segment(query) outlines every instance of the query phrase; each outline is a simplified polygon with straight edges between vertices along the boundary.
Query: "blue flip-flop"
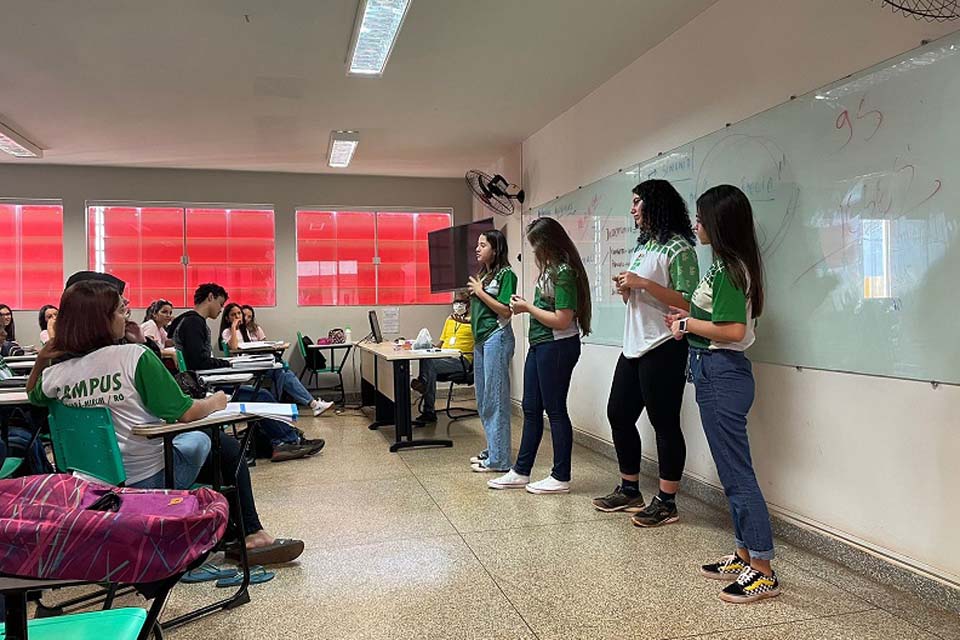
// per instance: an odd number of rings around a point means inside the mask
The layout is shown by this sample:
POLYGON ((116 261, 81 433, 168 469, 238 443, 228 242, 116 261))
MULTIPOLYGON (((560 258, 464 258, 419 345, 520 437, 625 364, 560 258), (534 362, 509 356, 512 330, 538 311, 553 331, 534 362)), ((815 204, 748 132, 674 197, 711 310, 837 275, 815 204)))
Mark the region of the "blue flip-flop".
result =
MULTIPOLYGON (((276 575, 274 572, 268 571, 261 565, 255 565, 250 567, 250 584, 260 584, 273 579, 276 575)), ((217 579, 216 586, 221 588, 239 586, 243 583, 243 570, 237 569, 232 576, 217 579)))
POLYGON ((233 576, 236 572, 236 568, 222 568, 212 563, 206 563, 188 572, 181 578, 181 582, 188 583, 198 583, 216 580, 233 576))

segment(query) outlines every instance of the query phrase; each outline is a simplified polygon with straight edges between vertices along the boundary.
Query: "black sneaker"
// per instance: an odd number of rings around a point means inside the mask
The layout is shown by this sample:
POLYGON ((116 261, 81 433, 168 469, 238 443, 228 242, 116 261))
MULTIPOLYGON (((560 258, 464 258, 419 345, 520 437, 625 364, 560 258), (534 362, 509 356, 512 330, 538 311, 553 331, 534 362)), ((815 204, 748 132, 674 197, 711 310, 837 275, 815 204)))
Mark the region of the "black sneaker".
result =
POLYGON ((420 378, 413 378, 411 381, 411 388, 415 391, 421 394, 425 392, 426 388, 423 382, 420 378))
POLYGON ((417 426, 421 426, 428 423, 437 423, 437 417, 436 413, 431 413, 423 412, 412 421, 417 426))
POLYGON ((311 451, 312 445, 288 443, 290 444, 281 444, 273 446, 273 452, 271 456, 271 462, 280 462, 302 458, 311 455, 311 451))
POLYGON ((720 594, 720 598, 726 602, 738 604, 749 604, 763 599, 775 597, 780 595, 779 583, 775 572, 773 576, 768 576, 757 570, 748 567, 741 572, 735 581, 723 589, 720 594))
POLYGON ((614 512, 618 511, 635 512, 641 511, 644 507, 644 500, 642 495, 639 491, 635 496, 631 496, 624 492, 622 486, 618 485, 613 492, 605 496, 594 498, 592 502, 596 509, 605 512, 614 512))
POLYGON ((675 502, 665 502, 655 495, 650 504, 635 514, 631 519, 632 523, 636 526, 641 527, 653 527, 673 523, 679 520, 677 508, 675 502))
POLYGON ((743 560, 736 554, 730 554, 722 557, 714 563, 706 564, 701 566, 701 575, 711 579, 731 581, 736 579, 745 569, 749 568, 749 562, 743 560))
POLYGON ((311 439, 303 437, 300 442, 300 444, 309 447, 309 456, 317 453, 323 449, 325 445, 325 440, 321 438, 311 439))

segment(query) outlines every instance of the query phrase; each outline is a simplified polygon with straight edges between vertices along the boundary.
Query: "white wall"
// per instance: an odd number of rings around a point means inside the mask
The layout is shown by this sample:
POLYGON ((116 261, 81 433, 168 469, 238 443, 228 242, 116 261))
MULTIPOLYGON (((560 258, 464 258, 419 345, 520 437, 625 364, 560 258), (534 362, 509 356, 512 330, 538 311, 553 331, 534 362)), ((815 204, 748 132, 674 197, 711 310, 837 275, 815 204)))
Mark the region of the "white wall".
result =
MULTIPOLYGON (((312 337, 325 336, 329 328, 350 326, 356 340, 368 331, 367 306, 300 307, 297 303, 295 209, 300 206, 330 206, 440 208, 452 208, 454 224, 470 221, 472 213, 469 191, 462 179, 409 178, 226 171, 56 166, 58 165, 0 164, 0 198, 59 198, 64 206, 64 276, 87 268, 85 202, 92 200, 121 200, 151 202, 213 202, 275 205, 277 306, 258 308, 258 318, 271 338, 294 341, 299 330, 312 337)), ((400 307, 400 333, 406 337, 414 337, 422 326, 438 333, 450 308, 446 305, 413 305, 400 307)), ((15 312, 19 343, 35 343, 39 334, 36 311, 15 312)), ((288 353, 297 372, 302 361, 293 349, 288 353)), ((356 387, 353 368, 345 376, 348 389, 356 387)), ((142 319, 142 310, 134 310, 134 318, 142 319)))
MULTIPOLYGON (((538 205, 626 166, 669 149, 916 46, 953 28, 914 21, 867 0, 721 0, 523 143, 523 183, 529 194, 528 205, 538 205)), ((927 384, 758 364, 754 366, 758 392, 750 423, 753 455, 766 499, 776 511, 836 534, 956 584, 960 584, 960 553, 956 552, 956 533, 960 528, 960 463, 960 387, 933 388, 927 384)), ((611 438, 604 411, 618 348, 587 346, 575 373, 570 404, 574 426, 609 442, 611 438)), ((688 445, 688 473, 720 486, 700 426, 692 387, 688 387, 682 418, 688 445)), ((641 421, 646 455, 655 456, 654 436, 645 418, 641 421)))

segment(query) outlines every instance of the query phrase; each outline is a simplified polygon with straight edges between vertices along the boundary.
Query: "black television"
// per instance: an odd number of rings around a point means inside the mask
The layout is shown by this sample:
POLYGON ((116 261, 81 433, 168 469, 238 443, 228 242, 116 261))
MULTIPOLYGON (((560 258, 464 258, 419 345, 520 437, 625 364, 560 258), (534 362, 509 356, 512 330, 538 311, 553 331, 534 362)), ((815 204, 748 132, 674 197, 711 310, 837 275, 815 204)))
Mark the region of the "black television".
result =
POLYGON ((477 271, 475 251, 479 236, 486 231, 494 229, 493 217, 435 231, 428 233, 428 243, 431 293, 440 293, 466 287, 469 276, 477 271))

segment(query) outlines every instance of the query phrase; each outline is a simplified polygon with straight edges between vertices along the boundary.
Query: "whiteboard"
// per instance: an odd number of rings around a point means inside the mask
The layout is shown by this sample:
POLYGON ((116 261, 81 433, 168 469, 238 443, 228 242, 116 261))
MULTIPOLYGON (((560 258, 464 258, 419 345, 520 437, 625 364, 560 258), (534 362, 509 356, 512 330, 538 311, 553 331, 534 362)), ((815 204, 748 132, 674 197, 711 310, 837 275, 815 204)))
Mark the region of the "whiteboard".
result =
MULTIPOLYGON (((849 372, 960 384, 960 304, 957 293, 960 265, 960 127, 960 35, 954 34, 698 139, 528 211, 528 216, 555 215, 575 238, 591 273, 596 331, 586 342, 621 345, 624 307, 610 285, 610 274, 620 271, 622 249, 636 242, 629 213, 631 187, 646 178, 669 179, 688 202, 693 216, 696 196, 716 184, 737 184, 751 200, 765 263, 767 302, 750 355, 757 361, 849 372)), ((709 248, 697 247, 703 273, 711 260, 709 248)))

